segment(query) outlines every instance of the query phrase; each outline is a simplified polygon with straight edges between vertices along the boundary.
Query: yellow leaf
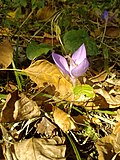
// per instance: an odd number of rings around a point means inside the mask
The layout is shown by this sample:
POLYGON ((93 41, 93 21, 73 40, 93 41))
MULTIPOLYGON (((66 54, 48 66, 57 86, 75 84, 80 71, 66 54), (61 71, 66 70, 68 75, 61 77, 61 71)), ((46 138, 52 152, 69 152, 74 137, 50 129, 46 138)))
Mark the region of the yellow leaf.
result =
POLYGON ((7 18, 14 19, 16 16, 16 12, 17 10, 13 11, 10 11, 8 14, 7 18))
POLYGON ((76 129, 76 127, 72 119, 69 114, 66 113, 57 107, 53 107, 53 111, 54 109, 53 114, 54 120, 57 125, 64 131, 62 132, 66 132, 73 129, 76 129))
POLYGON ((59 97, 62 99, 71 99, 72 93, 72 83, 70 82, 66 79, 55 65, 51 63, 46 60, 39 60, 29 66, 28 68, 23 71, 27 73, 26 74, 30 77, 30 79, 36 83, 38 87, 44 87, 46 84, 51 85, 55 87, 55 92, 58 93, 59 97))
POLYGON ((55 24, 54 26, 54 30, 56 34, 57 35, 61 35, 61 30, 59 26, 60 25, 55 24))
POLYGON ((13 57, 13 49, 10 43, 7 39, 4 39, 3 42, 0 43, 0 68, 6 68, 11 64, 13 57))

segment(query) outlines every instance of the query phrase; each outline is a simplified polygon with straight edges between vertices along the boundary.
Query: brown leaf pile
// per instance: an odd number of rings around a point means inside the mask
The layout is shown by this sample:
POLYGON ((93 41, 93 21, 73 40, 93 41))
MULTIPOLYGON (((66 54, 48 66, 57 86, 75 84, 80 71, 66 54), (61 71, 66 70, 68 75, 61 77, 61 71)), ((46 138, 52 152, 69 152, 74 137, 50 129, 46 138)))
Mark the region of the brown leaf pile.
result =
POLYGON ((24 140, 23 140, 20 142, 15 143, 10 145, 9 148, 5 143, 3 146, 3 151, 5 156, 6 154, 6 159, 9 160, 13 159, 16 160, 37 160, 55 160, 59 159, 60 160, 65 160, 65 154, 66 146, 64 145, 65 139, 64 137, 61 138, 57 136, 55 136, 55 137, 51 139, 47 138, 32 138, 24 140), (9 155, 10 154, 12 155, 9 155))

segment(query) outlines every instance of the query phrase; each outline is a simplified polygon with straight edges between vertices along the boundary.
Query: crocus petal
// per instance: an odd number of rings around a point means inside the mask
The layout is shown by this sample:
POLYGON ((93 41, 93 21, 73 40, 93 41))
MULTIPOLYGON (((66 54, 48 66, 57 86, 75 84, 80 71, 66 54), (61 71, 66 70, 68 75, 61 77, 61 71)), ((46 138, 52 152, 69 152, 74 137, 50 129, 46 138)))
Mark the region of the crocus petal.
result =
POLYGON ((77 51, 74 52, 72 56, 72 60, 78 65, 86 58, 86 49, 84 44, 82 44, 77 51))
POLYGON ((72 69, 71 73, 75 78, 76 76, 76 78, 80 76, 86 72, 89 66, 89 63, 86 57, 80 64, 73 69, 72 69))
POLYGON ((102 16, 102 19, 106 20, 108 17, 108 12, 109 11, 105 10, 102 16))
POLYGON ((68 74, 69 74, 69 67, 67 62, 65 58, 62 56, 58 54, 54 53, 52 53, 52 57, 55 63, 60 69, 63 73, 68 74))

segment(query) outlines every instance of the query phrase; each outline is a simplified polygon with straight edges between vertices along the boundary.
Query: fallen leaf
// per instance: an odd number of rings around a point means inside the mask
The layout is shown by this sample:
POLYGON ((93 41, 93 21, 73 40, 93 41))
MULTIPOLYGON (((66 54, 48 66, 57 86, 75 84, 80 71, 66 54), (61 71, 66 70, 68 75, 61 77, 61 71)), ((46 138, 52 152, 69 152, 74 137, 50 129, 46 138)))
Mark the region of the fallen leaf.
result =
POLYGON ((110 27, 107 27, 105 36, 106 34, 107 37, 108 38, 116 38, 120 37, 120 28, 115 26, 109 26, 110 27))
MULTIPOLYGON (((88 79, 94 83, 105 81, 105 80, 107 77, 109 73, 105 70, 101 72, 95 76, 93 76, 90 78, 88 79)), ((114 65, 110 67, 109 70, 110 72, 111 70, 114 66, 114 65)))
POLYGON ((116 141, 116 135, 112 134, 110 135, 109 135, 99 139, 96 143, 96 147, 99 155, 98 158, 98 160, 112 160, 112 159, 116 154, 117 156, 118 157, 114 160, 119 160, 120 158, 120 153, 119 155, 120 149, 120 145, 118 141, 116 141))
POLYGON ((14 11, 12 11, 8 12, 7 17, 7 18, 11 19, 15 19, 16 15, 17 9, 14 11))
POLYGON ((49 136, 49 137, 53 135, 53 133, 56 128, 56 126, 45 117, 42 117, 42 118, 41 122, 37 124, 37 126, 36 130, 38 134, 41 133, 41 134, 45 134, 45 136, 49 136))
POLYGON ((43 39, 43 41, 41 42, 51 45, 55 44, 53 45, 55 45, 59 44, 59 40, 57 39, 56 35, 52 35, 48 33, 44 32, 43 39))
POLYGON ((5 122, 3 123, 9 122, 13 122, 14 120, 13 113, 15 109, 15 105, 14 105, 16 101, 20 98, 18 95, 18 91, 17 90, 15 91, 14 92, 7 95, 6 102, 1 112, 1 122, 5 122))
POLYGON ((38 10, 36 15, 37 19, 41 20, 45 20, 49 19, 53 14, 54 16, 55 10, 54 10, 50 7, 46 6, 42 8, 41 8, 38 10))
POLYGON ((114 85, 120 86, 120 79, 117 78, 114 72, 111 77, 112 78, 107 78, 106 81, 107 82, 114 85))
POLYGON ((0 43, 0 68, 6 68, 11 64, 13 57, 13 49, 10 43, 7 39, 4 39, 3 42, 0 43))
POLYGON ((23 120, 29 119, 37 116, 40 116, 40 110, 38 106, 37 107, 37 103, 31 100, 24 95, 25 94, 18 95, 18 91, 17 90, 15 91, 7 96, 6 102, 1 112, 1 122, 13 122, 23 120))
POLYGON ((11 147, 4 144, 3 148, 4 154, 7 160, 15 159, 14 160, 47 160, 63 160, 67 159, 65 157, 66 146, 64 145, 65 139, 65 137, 61 137, 55 136, 55 137, 50 139, 42 138, 32 138, 24 140, 20 141, 22 142, 17 142, 11 145, 11 147), (7 153, 7 149, 9 148, 11 151, 11 158, 7 153))
POLYGON ((39 60, 37 61, 29 66, 29 67, 24 70, 25 73, 26 71, 26 73, 30 78, 30 79, 36 83, 38 87, 45 87, 46 84, 51 85, 55 87, 55 91, 59 94, 56 95, 62 99, 69 100, 67 99, 71 100, 72 94, 72 83, 67 80, 62 74, 57 67, 57 66, 51 63, 46 60, 39 60))
POLYGON ((110 106, 109 107, 113 108, 114 107, 118 107, 120 105, 120 101, 119 97, 117 98, 111 95, 105 90, 101 88, 97 89, 94 89, 95 93, 97 93, 104 97, 107 102, 110 106))
POLYGON ((21 98, 15 102, 15 109, 13 115, 15 121, 26 120, 26 119, 30 119, 34 117, 40 116, 40 109, 35 101, 32 100, 28 98, 23 94, 19 95, 21 96, 21 98))
POLYGON ((99 139, 96 143, 96 147, 99 154, 98 159, 99 160, 110 160, 108 159, 113 160, 119 160, 120 158, 120 121, 116 123, 112 133, 109 135, 99 139))
POLYGON ((62 132, 68 132, 69 130, 76 129, 76 127, 70 115, 66 113, 62 110, 57 107, 53 107, 53 115, 55 123, 64 131, 62 132))

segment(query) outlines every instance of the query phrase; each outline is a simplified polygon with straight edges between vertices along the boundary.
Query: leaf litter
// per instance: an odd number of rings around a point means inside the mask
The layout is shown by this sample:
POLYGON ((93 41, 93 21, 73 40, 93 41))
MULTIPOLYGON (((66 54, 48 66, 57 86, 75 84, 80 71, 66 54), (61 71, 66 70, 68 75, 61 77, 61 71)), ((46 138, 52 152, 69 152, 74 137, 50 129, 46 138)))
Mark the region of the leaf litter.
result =
MULTIPOLYGON (((0 57, 1 74, 0 115, 1 113, 0 122, 0 149, 0 159, 10 160, 13 159, 41 159, 45 160, 50 159, 59 159, 63 160, 68 159, 96 159, 100 160, 119 159, 120 153, 119 139, 120 133, 120 120, 119 116, 120 96, 119 69, 120 63, 119 58, 119 47, 118 43, 119 39, 119 12, 117 9, 117 1, 113 6, 112 10, 106 1, 102 7, 99 1, 95 4, 96 8, 88 6, 83 2, 79 3, 66 1, 54 2, 50 5, 49 3, 45 6, 36 2, 31 2, 32 12, 28 9, 25 11, 21 11, 27 8, 27 1, 16 2, 20 9, 16 9, 16 4, 13 3, 14 12, 8 5, 8 11, 3 16, 0 30, 1 39, 0 48, 1 52, 0 57), (60 64, 56 66, 51 59, 51 50, 55 50, 59 54, 66 57, 69 52, 70 56, 83 42, 85 46, 90 66, 86 73, 74 81, 68 74, 64 74, 60 69, 60 64), (19 49, 21 49, 27 57, 23 61, 19 63, 19 49), (4 83, 2 77, 8 72, 10 75, 13 71, 16 76, 9 79, 5 78, 4 83), (64 11, 57 11, 59 3, 63 5, 64 11), (32 39, 35 44, 31 50, 29 45, 32 39), (19 90, 19 81, 22 85, 22 90, 19 90), (35 51, 32 55, 32 50, 35 46, 35 51), (12 89, 9 89, 9 84, 12 84, 12 89), (43 43, 42 50, 39 46, 43 43), (104 5, 108 5, 106 10, 104 5), (89 21, 85 15, 89 16, 89 21), (105 16, 102 20, 102 14, 105 16), (28 59, 33 60, 31 63, 28 59), (77 8, 81 8, 80 12, 77 8), (20 26, 19 29, 15 26, 20 26), (2 39, 4 35, 6 38, 2 39), (103 7, 105 11, 103 12, 103 7)), ((70 67, 76 68, 77 64, 75 60, 69 58, 70 67)), ((1 15, 3 15, 4 6, 2 1, 1 4, 2 8, 1 15)))

